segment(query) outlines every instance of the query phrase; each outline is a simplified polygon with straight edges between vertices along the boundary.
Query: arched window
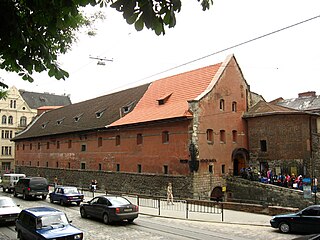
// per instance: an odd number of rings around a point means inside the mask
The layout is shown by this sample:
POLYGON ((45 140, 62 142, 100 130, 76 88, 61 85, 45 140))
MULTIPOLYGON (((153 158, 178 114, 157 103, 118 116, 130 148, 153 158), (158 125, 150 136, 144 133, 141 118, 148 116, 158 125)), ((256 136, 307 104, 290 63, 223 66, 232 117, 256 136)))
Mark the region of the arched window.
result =
POLYGON ((162 143, 168 143, 169 141, 169 132, 167 131, 163 131, 162 134, 162 143))
POLYGON ((27 124, 27 118, 24 116, 23 115, 20 119, 20 125, 21 127, 25 127, 27 124))
POLYGON ((7 119, 6 115, 3 115, 2 118, 2 124, 6 124, 7 123, 7 119))
POLYGON ((207 129, 206 133, 207 137, 207 142, 209 143, 213 143, 213 130, 211 129, 207 129))
POLYGON ((220 99, 220 110, 224 111, 225 109, 225 103, 224 99, 220 99))
POLYGON ((233 112, 237 112, 237 102, 233 101, 235 102, 232 102, 232 110, 233 112))
POLYGON ((10 116, 8 118, 8 124, 12 125, 13 123, 13 118, 14 117, 10 116))

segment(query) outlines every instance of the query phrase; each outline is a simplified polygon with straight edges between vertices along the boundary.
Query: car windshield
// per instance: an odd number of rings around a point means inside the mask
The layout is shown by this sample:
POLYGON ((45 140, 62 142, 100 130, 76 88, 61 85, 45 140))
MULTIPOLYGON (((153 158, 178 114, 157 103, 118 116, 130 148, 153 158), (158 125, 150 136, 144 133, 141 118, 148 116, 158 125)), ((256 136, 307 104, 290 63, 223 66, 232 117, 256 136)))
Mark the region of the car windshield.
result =
POLYGON ((65 188, 64 191, 65 194, 79 194, 79 190, 78 192, 77 188, 65 188))
POLYGON ((68 222, 67 218, 65 214, 61 213, 62 214, 57 214, 42 216, 40 220, 42 228, 49 227, 47 226, 60 225, 67 225, 68 223, 68 222))
POLYGON ((128 200, 122 197, 111 197, 107 199, 111 202, 112 205, 122 205, 131 204, 128 200))
POLYGON ((1 208, 8 207, 13 207, 17 205, 10 199, 0 199, 0 206, 1 208))

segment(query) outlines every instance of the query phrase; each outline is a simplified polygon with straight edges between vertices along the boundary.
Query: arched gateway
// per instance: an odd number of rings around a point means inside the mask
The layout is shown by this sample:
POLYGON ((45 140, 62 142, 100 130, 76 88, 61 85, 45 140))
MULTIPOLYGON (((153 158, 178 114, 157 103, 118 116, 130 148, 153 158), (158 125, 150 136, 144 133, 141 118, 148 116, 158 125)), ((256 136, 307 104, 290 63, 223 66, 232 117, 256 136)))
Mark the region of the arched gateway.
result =
POLYGON ((240 172, 241 168, 246 168, 248 164, 249 158, 249 153, 247 149, 243 148, 238 148, 234 150, 232 154, 233 166, 233 175, 236 176, 240 175, 240 172))

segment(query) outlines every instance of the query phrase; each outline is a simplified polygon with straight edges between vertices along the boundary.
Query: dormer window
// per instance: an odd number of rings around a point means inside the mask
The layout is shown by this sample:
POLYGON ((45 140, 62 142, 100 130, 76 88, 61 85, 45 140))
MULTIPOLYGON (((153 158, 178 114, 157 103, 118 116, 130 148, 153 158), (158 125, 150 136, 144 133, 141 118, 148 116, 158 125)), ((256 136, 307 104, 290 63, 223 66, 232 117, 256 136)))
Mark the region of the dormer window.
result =
POLYGON ((132 102, 131 102, 122 107, 122 112, 125 114, 129 112, 131 111, 129 110, 131 110, 133 105, 135 101, 134 101, 132 102))
POLYGON ((158 105, 163 105, 168 101, 172 94, 171 92, 170 94, 166 94, 161 97, 157 99, 158 103, 158 105))
POLYGON ((103 114, 106 109, 102 109, 98 111, 94 114, 96 114, 96 118, 100 118, 103 114))
POLYGON ((41 125, 43 129, 46 127, 49 122, 49 121, 42 123, 42 125, 41 125))
POLYGON ((65 118, 61 118, 63 119, 60 119, 56 121, 57 123, 57 125, 61 125, 65 118))
POLYGON ((82 116, 84 114, 82 113, 74 117, 75 122, 78 122, 82 116))

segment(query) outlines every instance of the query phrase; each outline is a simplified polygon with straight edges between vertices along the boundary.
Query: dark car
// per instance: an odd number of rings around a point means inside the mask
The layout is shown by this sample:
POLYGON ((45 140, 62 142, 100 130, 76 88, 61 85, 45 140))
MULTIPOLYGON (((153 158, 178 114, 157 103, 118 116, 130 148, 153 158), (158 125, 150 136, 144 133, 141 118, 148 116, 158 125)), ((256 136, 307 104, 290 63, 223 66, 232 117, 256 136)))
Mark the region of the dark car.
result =
POLYGON ((53 239, 61 239, 76 240, 83 239, 83 232, 69 223, 72 223, 68 219, 64 212, 53 208, 47 207, 35 207, 22 210, 16 222, 16 226, 17 236, 20 239, 32 240, 53 239))
POLYGON ((49 192, 49 187, 47 179, 42 177, 27 177, 25 178, 20 178, 16 184, 14 188, 14 196, 17 197, 18 195, 22 195, 24 200, 30 197, 36 197, 40 196, 44 200, 47 196, 49 192))
POLYGON ((49 194, 50 201, 51 203, 55 202, 59 202, 61 205, 65 205, 73 203, 76 203, 78 206, 82 202, 84 198, 84 194, 81 194, 77 188, 76 187, 68 186, 57 186, 54 191, 49 194))
POLYGON ((120 196, 108 195, 104 195, 102 196, 98 196, 94 198, 88 202, 81 205, 80 210, 81 217, 85 218, 90 216, 94 218, 102 219, 105 224, 115 221, 121 221, 126 220, 129 222, 133 222, 138 216, 138 206, 132 204, 129 200, 125 198, 120 196))
POLYGON ((294 232, 311 233, 320 233, 320 205, 312 205, 296 213, 280 215, 273 216, 271 220, 270 221, 271 226, 275 228, 279 228, 280 231, 284 233, 294 232))

